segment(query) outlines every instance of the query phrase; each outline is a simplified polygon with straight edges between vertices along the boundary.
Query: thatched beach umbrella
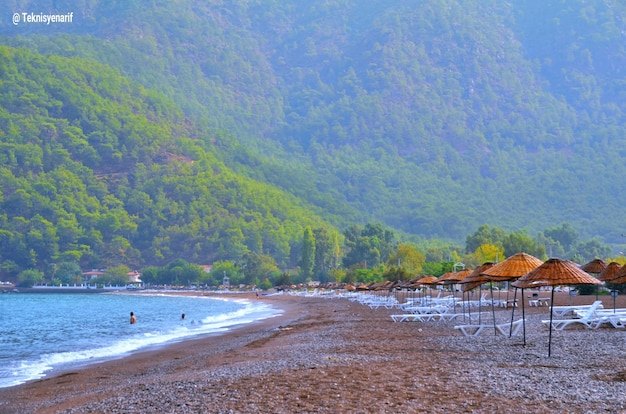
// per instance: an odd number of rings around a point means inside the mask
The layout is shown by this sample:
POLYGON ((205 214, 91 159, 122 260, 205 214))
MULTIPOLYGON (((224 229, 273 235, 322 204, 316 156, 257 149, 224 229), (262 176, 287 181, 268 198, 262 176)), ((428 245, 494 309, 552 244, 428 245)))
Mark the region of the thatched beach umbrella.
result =
MULTIPOLYGON (((525 275, 543 264, 541 260, 533 256, 523 252, 521 252, 511 256, 500 263, 483 272, 482 274, 492 281, 500 282, 503 281, 513 281, 525 275)), ((524 339, 524 346, 525 344, 525 310, 523 298, 523 288, 522 290, 522 312, 524 339)), ((514 317, 515 307, 514 305, 513 308, 511 318, 511 325, 512 327, 514 317)), ((493 310, 494 324, 494 331, 497 333, 495 326, 495 310, 493 310)), ((516 299, 517 290, 514 296, 514 302, 516 299)))
POLYGON ((490 281, 483 273, 485 271, 496 265, 491 262, 487 262, 472 271, 463 279, 459 283, 463 285, 461 289, 465 292, 469 291, 486 283, 490 281))
POLYGON ((434 276, 425 276, 427 277, 420 278, 417 283, 418 283, 422 286, 426 287, 427 286, 429 290, 429 293, 432 294, 431 290, 433 285, 437 284, 438 278, 434 276))
POLYGON ((521 252, 511 256, 500 263, 482 272, 482 274, 488 277, 492 281, 510 281, 521 277, 543 264, 543 261, 533 256, 523 252, 521 252))
MULTIPOLYGON (((439 277, 436 283, 443 285, 452 285, 457 284, 473 271, 465 269, 457 272, 448 272, 443 275, 439 277)), ((454 296, 454 290, 451 288, 453 292, 453 298, 454 296)))
POLYGON ((609 283, 615 284, 619 284, 626 283, 626 266, 621 266, 619 269, 612 278, 605 280, 609 283))
POLYGON ((444 274, 437 279, 438 284, 446 285, 457 284, 472 272, 471 270, 462 270, 457 272, 448 272, 444 274))
POLYGON ((424 286, 429 286, 431 285, 438 280, 438 278, 434 276, 426 276, 417 280, 417 283, 424 286))
MULTIPOLYGON (((484 275, 482 273, 487 270, 494 266, 495 264, 491 262, 487 262, 475 269, 463 279, 459 282, 462 286, 461 288, 463 293, 468 292, 477 287, 481 287, 485 283, 489 282, 489 279, 484 275)), ((479 288, 479 323, 480 325, 482 303, 481 296, 481 291, 479 288)), ((469 299, 469 293, 468 296, 469 299)))
POLYGON ((583 271, 576 263, 566 260, 556 258, 552 258, 511 284, 516 287, 523 288, 538 286, 552 286, 550 317, 549 345, 548 356, 551 356, 551 344, 554 298, 554 287, 561 285, 567 286, 585 284, 597 284, 601 283, 599 280, 583 271))
POLYGON ((406 282, 405 287, 408 291, 411 291, 411 299, 415 299, 415 293, 421 286, 418 282, 420 277, 416 277, 406 282))
MULTIPOLYGON (((582 270, 597 277, 600 272, 606 268, 608 264, 604 260, 596 258, 585 264, 581 266, 582 270)), ((596 286, 596 301, 598 298, 598 286, 596 286)))
MULTIPOLYGON (((604 273, 600 275, 599 279, 601 280, 614 285, 626 283, 626 266, 622 266, 615 262, 611 262, 606 268, 604 273), (612 266, 612 270, 609 270, 609 266, 612 266), (614 273, 611 275, 611 271, 614 273), (603 277, 600 279, 601 275, 603 277)), ((613 290, 612 292, 613 304, 613 308, 615 313, 617 291, 613 290)))
POLYGON ((598 275, 598 280, 605 282, 609 282, 616 278, 622 267, 623 266, 616 262, 610 262, 598 275))
POLYGON ((598 274, 604 270, 608 265, 604 260, 600 259, 594 259, 589 262, 583 265, 581 265, 581 269, 584 271, 588 273, 594 274, 598 274))

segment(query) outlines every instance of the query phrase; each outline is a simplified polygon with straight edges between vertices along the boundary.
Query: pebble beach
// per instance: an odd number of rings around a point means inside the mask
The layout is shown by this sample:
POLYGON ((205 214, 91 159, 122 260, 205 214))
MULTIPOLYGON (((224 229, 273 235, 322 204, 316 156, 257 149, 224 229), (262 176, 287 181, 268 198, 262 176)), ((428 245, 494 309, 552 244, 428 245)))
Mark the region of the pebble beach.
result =
MULTIPOLYGON (((373 308, 353 300, 322 296, 272 295, 255 299, 253 292, 248 299, 265 301, 285 311, 282 315, 236 329, 225 334, 208 336, 134 354, 125 358, 60 373, 15 387, 0 389, 0 413, 391 413, 479 413, 488 412, 511 413, 618 413, 626 411, 626 330, 605 326, 596 329, 574 326, 552 333, 550 357, 548 353, 549 330, 540 320, 549 319, 549 307, 525 307, 526 332, 509 337, 487 329, 478 336, 465 337, 453 326, 463 324, 462 320, 442 322, 392 322, 390 315, 398 313, 399 309, 373 308)), ((566 293, 557 293, 554 305, 591 304, 596 296, 569 297, 566 293)), ((495 310, 496 320, 505 321, 511 318, 511 308, 495 310)), ((599 296, 606 310, 613 307, 611 296, 599 296)), ((626 307, 626 298, 618 297, 616 307, 626 307)), ((521 309, 517 307, 515 318, 521 317, 521 309)))

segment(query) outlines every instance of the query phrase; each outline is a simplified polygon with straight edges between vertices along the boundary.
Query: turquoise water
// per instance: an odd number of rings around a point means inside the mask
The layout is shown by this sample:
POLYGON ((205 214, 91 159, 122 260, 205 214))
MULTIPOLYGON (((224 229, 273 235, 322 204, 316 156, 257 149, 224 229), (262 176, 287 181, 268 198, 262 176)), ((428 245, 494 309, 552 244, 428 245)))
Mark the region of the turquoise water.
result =
POLYGON ((233 327, 278 315, 281 311, 263 303, 244 300, 224 300, 217 298, 182 296, 162 294, 98 294, 13 293, 0 295, 0 388, 13 386, 42 377, 53 370, 94 363, 104 360, 118 358, 146 347, 178 341, 195 336, 223 332, 233 327), (129 317, 131 310, 137 316, 137 323, 130 326, 129 317))

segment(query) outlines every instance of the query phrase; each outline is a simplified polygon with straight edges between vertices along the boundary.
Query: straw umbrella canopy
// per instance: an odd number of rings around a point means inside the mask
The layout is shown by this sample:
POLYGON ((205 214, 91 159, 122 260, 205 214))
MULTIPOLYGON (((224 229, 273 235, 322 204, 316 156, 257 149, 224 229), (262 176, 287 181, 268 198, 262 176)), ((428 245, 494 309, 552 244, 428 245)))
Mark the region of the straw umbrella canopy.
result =
POLYGON ((472 273, 472 270, 467 269, 456 272, 448 272, 438 278, 437 281, 438 284, 456 284, 463 280, 467 276, 472 273))
POLYGON ((417 280, 416 283, 423 286, 426 285, 432 285, 436 280, 437 282, 438 278, 434 276, 427 276, 417 280))
MULTIPOLYGON (((596 258, 585 264, 581 266, 581 269, 586 272, 597 276, 608 264, 604 260, 596 258)), ((598 290, 596 285, 596 301, 598 298, 598 290)))
POLYGON ((551 258, 534 270, 512 283, 513 286, 521 288, 537 286, 552 286, 550 317, 550 326, 548 356, 551 356, 551 346, 552 324, 554 301, 554 286, 565 285, 596 284, 602 283, 599 280, 583 271, 576 263, 566 260, 555 258, 551 258))
POLYGON ((419 278, 415 283, 416 287, 424 287, 428 286, 430 288, 438 279, 437 277, 433 276, 427 276, 419 278))
POLYGON ((487 276, 490 281, 510 281, 521 277, 543 264, 541 260, 533 256, 523 252, 521 252, 511 256, 500 263, 482 272, 483 275, 487 276))
POLYGON ((458 284, 461 281, 473 271, 468 269, 464 269, 457 272, 448 272, 438 278, 437 284, 448 285, 458 284))
POLYGON ((445 273, 438 278, 436 283, 439 284, 444 284, 457 283, 455 282, 461 279, 457 279, 457 272, 451 271, 445 273))
POLYGON ((458 273, 459 272, 449 271, 440 276, 434 284, 447 285, 458 283, 458 281, 462 280, 463 276, 459 278, 458 273))
MULTIPOLYGON (((463 279, 459 282, 462 286, 461 287, 462 292, 468 292, 477 287, 481 286, 490 280, 484 275, 481 273, 496 265, 492 262, 487 262, 480 266, 475 269, 463 279)), ((482 302, 481 298, 481 294, 479 291, 479 324, 480 322, 482 302)))
MULTIPOLYGON (((536 257, 523 252, 520 252, 509 257, 500 263, 486 270, 482 274, 486 276, 489 280, 498 282, 515 280, 525 275, 540 266, 543 262, 536 257)), ((525 321, 525 312, 524 301, 522 300, 522 317, 525 321)), ((512 307, 511 324, 512 326, 515 310, 515 306, 512 307)), ((494 319, 494 331, 496 330, 495 325, 495 311, 492 304, 492 311, 494 319)), ((525 342, 525 322, 524 323, 524 344, 525 342)), ((522 298, 523 300, 523 290, 522 292, 522 298)))
MULTIPOLYGON (((611 276, 608 271, 603 276, 607 279, 601 279, 608 283, 618 285, 616 284, 621 284, 626 283, 626 266, 621 266, 615 262, 611 262, 609 265, 615 264, 614 269, 616 269, 615 274, 611 276)), ((617 291, 612 291, 613 305, 614 312, 615 312, 617 291)))
POLYGON ((594 259, 589 262, 581 266, 582 270, 588 273, 597 274, 601 273, 607 266, 608 265, 604 260, 600 259, 594 259))
POLYGON ((491 262, 487 262, 475 269, 463 279, 459 283, 463 285, 462 287, 462 291, 465 292, 469 291, 477 287, 490 281, 483 272, 489 269, 495 265, 495 264, 491 262))
POLYGON ((598 279, 601 281, 613 283, 612 280, 616 278, 622 267, 619 263, 615 262, 610 262, 598 275, 598 279))
MULTIPOLYGON (((613 284, 619 284, 626 283, 626 266, 621 266, 619 269, 612 278, 608 279, 605 279, 606 282, 613 284)), ((610 264, 615 263, 614 261, 610 264)))

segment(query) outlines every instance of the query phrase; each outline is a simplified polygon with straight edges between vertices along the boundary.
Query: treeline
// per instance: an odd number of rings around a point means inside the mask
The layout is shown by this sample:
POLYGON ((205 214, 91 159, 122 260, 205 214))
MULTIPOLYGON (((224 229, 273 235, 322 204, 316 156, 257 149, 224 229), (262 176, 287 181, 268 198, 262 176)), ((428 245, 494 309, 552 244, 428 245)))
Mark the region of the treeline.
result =
MULTIPOLYGON (((354 225, 344 231, 342 235, 329 233, 325 228, 306 227, 302 234, 297 267, 287 268, 278 264, 273 256, 249 252, 234 260, 220 260, 212 263, 209 271, 207 267, 180 258, 161 266, 150 265, 141 269, 141 281, 148 286, 194 286, 208 288, 223 286, 269 289, 274 286, 281 286, 312 282, 361 283, 406 280, 427 276, 440 276, 444 273, 464 268, 474 269, 487 262, 497 263, 519 252, 525 252, 544 260, 550 257, 566 258, 582 265, 596 258, 626 264, 626 258, 622 252, 614 258, 610 247, 596 240, 581 240, 577 231, 568 223, 547 229, 533 238, 524 231, 507 232, 501 228, 483 225, 466 237, 465 246, 431 241, 421 245, 401 240, 393 231, 378 224, 370 223, 363 226, 354 225)), ((31 286, 38 283, 68 284, 84 282, 77 262, 54 263, 52 276, 47 277, 38 269, 28 269, 19 273, 18 280, 21 286, 31 286)), ((129 268, 125 265, 118 265, 109 269, 94 281, 100 285, 123 285, 129 282, 129 268)))

